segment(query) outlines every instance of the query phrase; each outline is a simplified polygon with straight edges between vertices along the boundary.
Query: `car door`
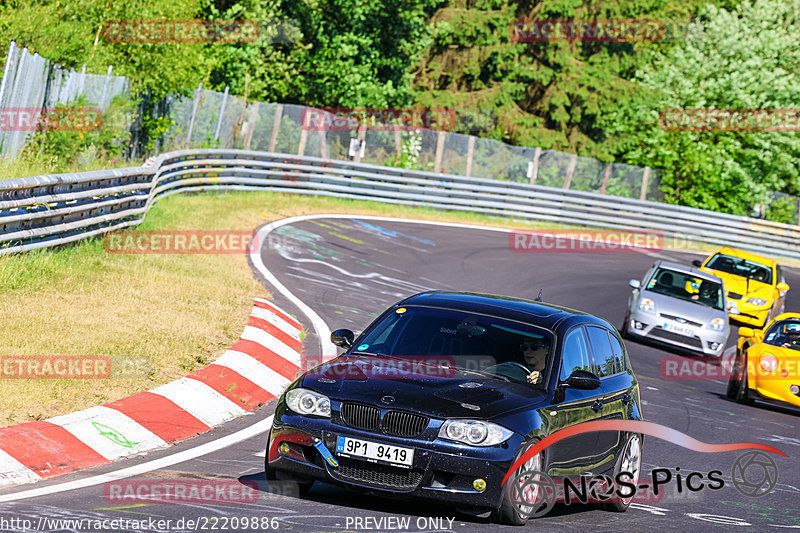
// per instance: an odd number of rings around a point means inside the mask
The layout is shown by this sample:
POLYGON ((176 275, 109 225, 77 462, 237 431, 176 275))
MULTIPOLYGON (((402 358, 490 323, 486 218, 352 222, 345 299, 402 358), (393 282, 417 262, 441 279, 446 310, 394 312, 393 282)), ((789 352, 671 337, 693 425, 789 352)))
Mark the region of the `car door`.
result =
MULTIPOLYGON (((597 454, 597 433, 591 432, 569 437, 548 448, 548 473, 552 476, 565 476, 579 474, 587 471, 594 462, 597 454)), ((581 390, 557 386, 553 404, 549 407, 551 424, 551 432, 594 419, 596 415, 592 405, 597 401, 600 390, 581 390)), ((564 382, 575 369, 593 370, 588 345, 583 327, 578 325, 568 331, 561 346, 561 365, 559 373, 559 382, 564 382)))
MULTIPOLYGON (((597 419, 609 420, 620 419, 631 419, 629 410, 633 408, 636 382, 632 373, 626 369, 626 360, 622 343, 615 333, 600 325, 590 325, 586 327, 593 360, 594 371, 600 379, 602 392, 602 407, 596 414, 597 419)), ((593 468, 600 469, 609 463, 609 458, 613 456, 620 443, 620 433, 615 431, 598 432, 598 441, 599 461, 593 468)))

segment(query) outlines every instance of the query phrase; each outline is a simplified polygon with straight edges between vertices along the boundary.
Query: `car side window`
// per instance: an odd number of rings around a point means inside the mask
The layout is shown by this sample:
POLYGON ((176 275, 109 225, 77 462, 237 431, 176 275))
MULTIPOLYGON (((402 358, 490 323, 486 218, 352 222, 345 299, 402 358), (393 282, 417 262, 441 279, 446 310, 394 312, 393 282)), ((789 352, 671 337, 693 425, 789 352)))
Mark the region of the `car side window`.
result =
POLYGON ((616 373, 614 354, 611 345, 608 332, 605 328, 593 326, 587 326, 589 340, 598 377, 608 376, 616 373))
POLYGON ((609 337, 611 341, 612 352, 615 360, 614 364, 615 368, 615 372, 622 372, 627 370, 626 365, 624 351, 623 347, 620 341, 617 336, 612 333, 609 333, 609 337))
POLYGON ((579 369, 592 371, 591 362, 589 355, 587 343, 584 334, 583 330, 580 326, 571 330, 567 335, 564 342, 560 380, 565 381, 573 371, 579 369))

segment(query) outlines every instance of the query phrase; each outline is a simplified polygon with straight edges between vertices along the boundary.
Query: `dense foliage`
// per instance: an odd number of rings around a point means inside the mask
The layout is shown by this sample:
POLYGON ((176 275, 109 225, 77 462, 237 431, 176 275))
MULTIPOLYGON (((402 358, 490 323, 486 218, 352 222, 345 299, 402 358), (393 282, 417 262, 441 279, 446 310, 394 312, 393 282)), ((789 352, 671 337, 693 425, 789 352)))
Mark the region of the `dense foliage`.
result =
MULTIPOLYGON (((669 108, 795 108, 800 84, 800 49, 796 45, 800 0, 596 0, 587 2, 567 0, 196 0, 110 2, 106 0, 8 0, 0 5, 0 36, 5 43, 12 39, 59 64, 100 73, 113 64, 115 73, 131 77, 138 94, 146 97, 138 115, 153 138, 168 126, 154 119, 155 103, 170 92, 188 94, 202 81, 205 88, 225 89, 248 100, 275 101, 328 107, 449 106, 475 116, 480 128, 461 127, 496 140, 657 168, 667 201, 745 214, 772 191, 798 194, 800 177, 796 163, 800 145, 795 133, 668 132, 658 125, 659 112, 669 108), (156 44, 111 42, 102 35, 106 21, 141 19, 251 20, 259 24, 258 38, 248 42, 156 44), (656 19, 666 23, 667 37, 655 42, 521 42, 514 38, 514 21, 525 19, 656 19)), ((787 218, 794 212, 793 202, 766 208, 772 217, 787 218)))

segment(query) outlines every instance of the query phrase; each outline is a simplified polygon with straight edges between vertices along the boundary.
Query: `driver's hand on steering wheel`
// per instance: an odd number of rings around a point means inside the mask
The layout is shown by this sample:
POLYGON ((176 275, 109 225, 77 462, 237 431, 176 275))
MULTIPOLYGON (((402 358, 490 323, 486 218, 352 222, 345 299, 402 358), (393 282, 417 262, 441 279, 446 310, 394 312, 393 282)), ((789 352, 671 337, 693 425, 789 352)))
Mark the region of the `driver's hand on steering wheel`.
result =
POLYGON ((530 383, 535 384, 539 381, 540 375, 540 371, 536 370, 533 371, 527 375, 527 381, 530 383))

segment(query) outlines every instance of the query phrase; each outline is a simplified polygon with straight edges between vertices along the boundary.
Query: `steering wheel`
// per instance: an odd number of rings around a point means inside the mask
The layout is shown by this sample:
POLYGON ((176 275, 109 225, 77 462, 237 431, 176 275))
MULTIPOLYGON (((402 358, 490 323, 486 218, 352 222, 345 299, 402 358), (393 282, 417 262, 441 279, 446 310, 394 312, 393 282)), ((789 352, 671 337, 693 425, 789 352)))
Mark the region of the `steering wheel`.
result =
POLYGON ((484 369, 484 372, 491 373, 512 378, 519 381, 527 382, 527 377, 531 371, 523 364, 516 362, 507 361, 496 365, 493 365, 484 369))

